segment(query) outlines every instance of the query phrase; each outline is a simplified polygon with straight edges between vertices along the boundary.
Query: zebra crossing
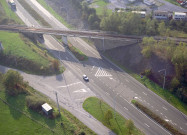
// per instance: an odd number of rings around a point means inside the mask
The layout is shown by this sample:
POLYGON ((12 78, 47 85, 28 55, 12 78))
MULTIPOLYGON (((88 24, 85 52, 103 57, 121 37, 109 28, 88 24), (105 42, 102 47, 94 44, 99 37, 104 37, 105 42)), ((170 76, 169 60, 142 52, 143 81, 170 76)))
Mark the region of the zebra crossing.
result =
POLYGON ((113 76, 102 68, 100 66, 95 74, 96 77, 104 77, 113 76))

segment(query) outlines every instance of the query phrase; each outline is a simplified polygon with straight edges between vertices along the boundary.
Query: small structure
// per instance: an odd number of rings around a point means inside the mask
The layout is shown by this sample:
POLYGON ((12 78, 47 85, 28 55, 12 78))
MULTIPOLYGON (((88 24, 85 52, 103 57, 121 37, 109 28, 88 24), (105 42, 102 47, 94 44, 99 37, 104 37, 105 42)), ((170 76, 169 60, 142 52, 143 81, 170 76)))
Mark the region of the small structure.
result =
POLYGON ((169 16, 169 12, 165 11, 160 11, 156 10, 158 11, 154 11, 154 18, 157 19, 163 20, 167 20, 169 16))
POLYGON ((132 11, 132 13, 139 14, 141 15, 141 18, 145 18, 146 14, 146 12, 144 11, 132 11))
POLYGON ((154 0, 143 0, 143 4, 144 3, 149 6, 151 6, 155 4, 154 0))
POLYGON ((180 12, 174 12, 173 19, 176 20, 185 20, 186 18, 186 13, 180 12))
POLYGON ((48 115, 52 114, 52 107, 50 106, 46 103, 42 105, 42 109, 46 115, 48 115))

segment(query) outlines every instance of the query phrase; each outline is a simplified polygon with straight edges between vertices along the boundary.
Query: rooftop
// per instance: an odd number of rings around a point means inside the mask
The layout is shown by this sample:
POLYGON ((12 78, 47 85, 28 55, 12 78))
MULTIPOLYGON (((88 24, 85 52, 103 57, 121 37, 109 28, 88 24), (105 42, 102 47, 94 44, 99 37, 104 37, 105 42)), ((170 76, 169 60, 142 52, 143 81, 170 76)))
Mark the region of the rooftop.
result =
POLYGON ((43 108, 47 111, 51 110, 53 108, 46 103, 42 105, 42 109, 43 108))

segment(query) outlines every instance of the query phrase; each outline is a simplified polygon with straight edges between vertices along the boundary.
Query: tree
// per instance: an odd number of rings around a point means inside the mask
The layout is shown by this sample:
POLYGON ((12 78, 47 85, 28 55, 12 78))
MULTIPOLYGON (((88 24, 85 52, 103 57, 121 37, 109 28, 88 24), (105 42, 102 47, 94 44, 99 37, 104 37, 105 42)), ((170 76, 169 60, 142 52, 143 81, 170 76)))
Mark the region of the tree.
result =
POLYGON ((156 21, 157 20, 153 19, 154 20, 148 19, 146 23, 146 34, 149 35, 155 35, 156 33, 156 21))
POLYGON ((125 124, 128 130, 129 130, 129 134, 131 134, 132 129, 133 131, 134 125, 134 124, 132 120, 127 120, 125 124))
POLYGON ((58 71, 59 69, 60 64, 58 60, 54 59, 56 60, 53 60, 52 65, 53 63, 53 67, 55 71, 58 71))
POLYGON ((20 86, 23 84, 23 77, 16 71, 12 70, 8 70, 8 72, 4 75, 3 79, 3 83, 6 89, 10 95, 14 95, 18 94, 20 86))
POLYGON ((108 126, 109 124, 110 126, 110 119, 113 119, 113 115, 111 111, 112 110, 109 110, 105 113, 104 118, 106 122, 108 126))
POLYGON ((166 32, 166 29, 165 22, 161 21, 163 22, 159 23, 158 27, 158 31, 160 35, 164 36, 166 32))
POLYGON ((177 88, 180 83, 178 79, 175 77, 174 77, 171 82, 171 88, 173 89, 177 88))

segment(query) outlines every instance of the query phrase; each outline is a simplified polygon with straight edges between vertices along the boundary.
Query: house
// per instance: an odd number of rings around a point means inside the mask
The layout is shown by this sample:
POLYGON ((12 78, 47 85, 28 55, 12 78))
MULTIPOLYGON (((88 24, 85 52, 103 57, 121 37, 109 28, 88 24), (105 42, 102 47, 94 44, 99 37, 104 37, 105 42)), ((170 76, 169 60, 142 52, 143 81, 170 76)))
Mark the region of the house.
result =
POLYGON ((132 13, 139 14, 141 15, 141 18, 145 18, 146 14, 146 12, 144 11, 132 11, 132 13))
POLYGON ((154 10, 154 16, 153 16, 155 19, 166 20, 169 18, 169 12, 165 11, 160 11, 156 10, 155 12, 154 10))
POLYGON ((186 18, 186 13, 180 12, 174 12, 173 17, 174 20, 185 20, 186 18))
POLYGON ((143 0, 143 3, 149 6, 151 6, 155 4, 154 0, 143 0))
POLYGON ((42 109, 45 114, 48 115, 52 114, 52 107, 50 106, 46 103, 42 105, 42 109))

